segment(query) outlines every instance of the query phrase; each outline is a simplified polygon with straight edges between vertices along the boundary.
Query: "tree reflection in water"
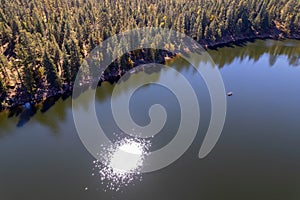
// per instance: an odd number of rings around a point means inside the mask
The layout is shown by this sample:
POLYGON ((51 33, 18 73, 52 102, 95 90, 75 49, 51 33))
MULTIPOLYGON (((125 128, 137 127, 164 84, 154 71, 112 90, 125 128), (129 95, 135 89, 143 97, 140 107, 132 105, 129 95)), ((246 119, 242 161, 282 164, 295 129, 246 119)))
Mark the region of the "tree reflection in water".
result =
MULTIPOLYGON (((214 61, 219 68, 222 68, 236 61, 241 61, 245 59, 251 60, 257 62, 262 56, 267 54, 269 57, 269 65, 273 66, 276 62, 278 58, 283 56, 287 58, 290 66, 300 66, 300 40, 257 40, 253 42, 246 42, 235 44, 230 44, 223 47, 222 48, 210 49, 209 52, 214 61)), ((26 109, 23 107, 17 107, 13 108, 9 111, 4 111, 0 113, 0 125, 1 129, 0 133, 0 137, 14 129, 16 126, 21 127, 27 124, 31 120, 44 126, 48 127, 55 133, 59 130, 58 124, 66 119, 67 111, 71 109, 71 98, 69 98, 71 94, 63 95, 64 96, 59 95, 48 99, 42 103, 31 107, 31 109, 26 109), (40 113, 47 113, 47 117, 44 116, 40 113), (11 118, 8 121, 7 118, 11 118)), ((103 102, 110 98, 114 85, 108 86, 111 85, 105 82, 101 85, 105 85, 101 91, 101 93, 97 92, 96 97, 97 101, 103 102)), ((167 62, 167 64, 182 72, 189 69, 189 63, 188 63, 182 59, 175 62, 172 60, 167 62)), ((159 79, 159 73, 154 69, 143 69, 147 73, 157 73, 159 79)))

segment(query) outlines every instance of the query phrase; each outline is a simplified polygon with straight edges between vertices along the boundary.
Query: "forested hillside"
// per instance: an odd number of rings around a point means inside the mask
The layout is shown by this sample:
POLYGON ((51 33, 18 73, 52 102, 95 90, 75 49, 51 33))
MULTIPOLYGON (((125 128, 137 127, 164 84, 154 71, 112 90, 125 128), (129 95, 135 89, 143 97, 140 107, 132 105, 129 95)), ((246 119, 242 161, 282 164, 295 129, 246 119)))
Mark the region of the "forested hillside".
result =
POLYGON ((201 44, 210 46, 242 39, 268 37, 280 37, 299 38, 300 32, 300 0, 166 0, 37 0, 1 0, 0 11, 0 107, 8 107, 28 101, 39 101, 55 94, 65 92, 71 86, 82 61, 95 46, 110 36, 120 32, 140 27, 157 27, 170 28, 184 33, 196 40, 201 44))

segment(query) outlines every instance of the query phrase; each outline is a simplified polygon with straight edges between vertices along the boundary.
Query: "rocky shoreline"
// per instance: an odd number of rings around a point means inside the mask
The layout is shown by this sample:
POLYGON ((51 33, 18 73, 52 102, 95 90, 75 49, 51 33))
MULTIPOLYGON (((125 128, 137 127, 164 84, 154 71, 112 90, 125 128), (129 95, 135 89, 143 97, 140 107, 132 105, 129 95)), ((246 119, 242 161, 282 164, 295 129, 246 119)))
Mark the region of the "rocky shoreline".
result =
MULTIPOLYGON (((34 96, 23 95, 21 94, 25 94, 24 91, 16 91, 17 94, 15 99, 10 99, 6 97, 4 101, 0 104, 0 111, 7 110, 11 110, 20 107, 27 109, 30 107, 43 102, 50 98, 61 98, 65 99, 71 96, 73 88, 73 84, 63 83, 61 89, 57 89, 45 90, 40 89, 36 92, 34 96)), ((216 42, 206 41, 204 40, 199 42, 204 48, 209 49, 215 49, 233 44, 237 44, 255 40, 258 39, 276 39, 274 40, 283 39, 300 39, 300 34, 291 34, 290 36, 282 35, 282 33, 277 31, 267 34, 261 34, 250 36, 245 37, 235 36, 225 37, 221 40, 216 42)), ((102 76, 98 85, 100 86, 102 82, 107 81, 112 84, 118 81, 129 69, 128 70, 114 71, 106 73, 102 76)), ((161 55, 159 60, 156 60, 156 63, 160 63, 162 64, 176 56, 176 54, 171 52, 163 51, 162 55, 161 55)), ((140 59, 133 62, 133 68, 150 62, 140 59)), ((90 85, 87 83, 82 85, 83 89, 85 85, 90 85)))

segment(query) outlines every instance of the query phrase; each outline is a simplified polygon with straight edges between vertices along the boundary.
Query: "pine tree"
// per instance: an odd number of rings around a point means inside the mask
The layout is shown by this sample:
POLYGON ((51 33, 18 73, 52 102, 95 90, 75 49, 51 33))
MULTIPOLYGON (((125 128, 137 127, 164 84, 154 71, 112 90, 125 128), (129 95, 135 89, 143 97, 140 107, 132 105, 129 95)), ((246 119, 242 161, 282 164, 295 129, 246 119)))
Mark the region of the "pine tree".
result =
POLYGON ((46 79, 49 86, 51 88, 59 89, 61 84, 59 78, 58 80, 57 72, 54 65, 52 60, 50 58, 47 52, 47 51, 44 52, 43 61, 43 67, 44 65, 46 79))
POLYGON ((62 74, 63 81, 67 82, 68 84, 70 81, 71 76, 70 73, 70 69, 69 65, 70 66, 68 57, 65 55, 64 55, 62 67, 63 71, 63 76, 62 74))
POLYGON ((70 50, 70 63, 71 71, 70 69, 71 75, 70 73, 71 77, 71 80, 74 81, 75 81, 77 73, 81 64, 80 61, 80 56, 79 51, 75 42, 74 41, 74 40, 71 41, 70 50))

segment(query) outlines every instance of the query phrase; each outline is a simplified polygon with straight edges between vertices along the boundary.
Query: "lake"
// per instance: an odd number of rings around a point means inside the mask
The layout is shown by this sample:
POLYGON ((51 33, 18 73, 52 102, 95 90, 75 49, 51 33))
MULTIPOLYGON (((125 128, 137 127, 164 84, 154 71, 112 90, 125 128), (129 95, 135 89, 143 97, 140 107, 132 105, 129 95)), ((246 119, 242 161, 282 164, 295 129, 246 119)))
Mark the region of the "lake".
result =
MULTIPOLYGON (((300 198, 300 41, 294 40, 275 41, 271 40, 259 40, 254 42, 224 47, 217 50, 208 50, 219 69, 224 81, 226 92, 232 92, 233 96, 227 97, 227 115, 222 135, 211 153, 203 159, 198 159, 198 153, 209 124, 210 116, 210 100, 208 90, 201 76, 183 59, 177 58, 168 62, 169 66, 176 69, 188 79, 196 92, 201 110, 200 128, 194 142, 181 158, 166 168, 154 172, 143 174, 126 186, 121 184, 118 190, 108 187, 110 180, 102 180, 99 166, 95 166, 95 159, 82 144, 76 130, 73 119, 71 98, 64 100, 58 99, 53 107, 37 111, 31 118, 6 112, 0 113, 0 200, 17 200, 22 199, 39 200, 68 199, 77 200, 116 199, 129 200, 152 199, 163 200, 167 199, 244 200, 296 200, 300 198)), ((144 126, 149 123, 148 111, 151 105, 159 103, 165 107, 169 116, 163 129, 154 139, 150 150, 161 148, 173 138, 180 121, 180 110, 178 102, 172 93, 164 87, 152 84, 138 89, 130 102, 131 114, 136 123, 144 126)), ((110 138, 121 132, 113 120, 112 113, 110 109, 111 97, 114 86, 104 82, 96 91, 96 109, 99 120, 106 127, 105 131, 110 138)), ((170 74, 162 72, 157 79, 168 79, 170 74)))

